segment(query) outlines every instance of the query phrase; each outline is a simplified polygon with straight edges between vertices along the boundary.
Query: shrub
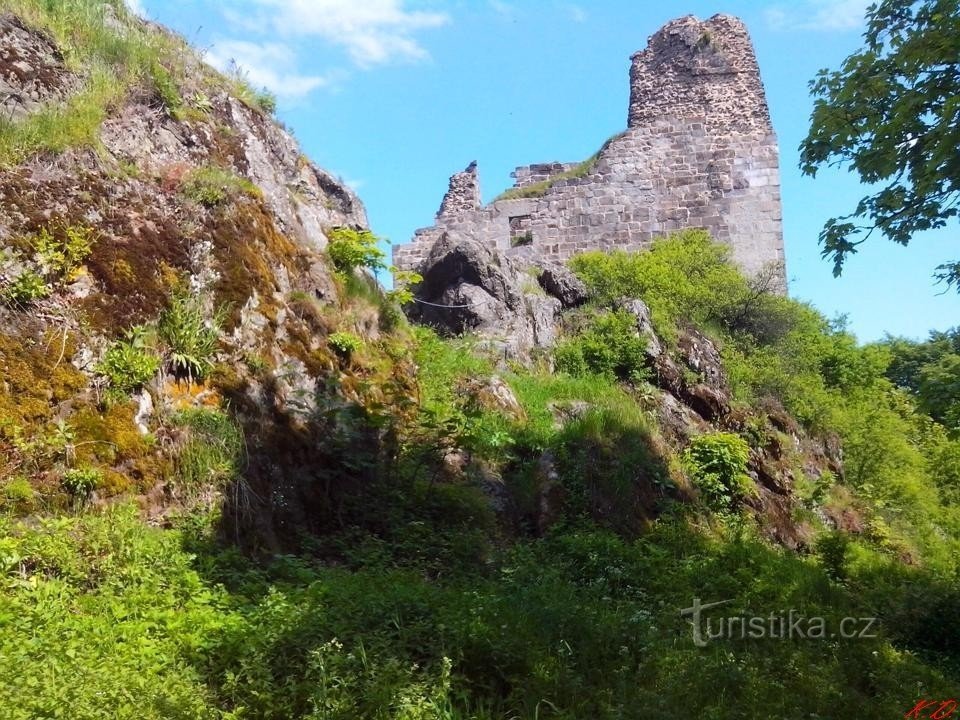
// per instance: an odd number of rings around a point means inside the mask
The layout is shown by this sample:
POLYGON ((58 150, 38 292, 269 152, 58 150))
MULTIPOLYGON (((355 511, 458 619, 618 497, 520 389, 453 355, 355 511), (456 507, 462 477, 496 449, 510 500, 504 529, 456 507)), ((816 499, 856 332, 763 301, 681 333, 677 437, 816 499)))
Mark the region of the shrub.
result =
POLYGON ((3 289, 3 296, 6 303, 15 305, 24 306, 48 296, 51 290, 41 275, 30 269, 23 271, 3 289))
POLYGON ((181 193, 196 202, 209 208, 213 208, 242 193, 255 196, 259 193, 258 188, 250 181, 237 175, 231 170, 215 166, 206 166, 192 170, 187 174, 181 187, 181 193))
POLYGON ((64 472, 61 482, 62 486, 80 503, 85 502, 96 488, 103 483, 103 473, 100 469, 92 467, 70 468, 64 472))
POLYGON ((42 228, 31 243, 41 267, 44 275, 49 278, 72 280, 84 261, 91 254, 95 238, 94 232, 91 228, 84 226, 66 225, 54 232, 47 228, 42 228))
POLYGON ((168 361, 174 374, 186 375, 189 380, 197 379, 202 380, 213 365, 213 357, 217 349, 219 332, 223 322, 224 313, 222 309, 216 312, 210 320, 205 319, 202 298, 179 291, 173 295, 169 308, 161 315, 158 330, 161 340, 166 344, 168 361))
POLYGON ((363 340, 354 333, 346 332, 335 332, 330 335, 327 340, 329 346, 342 356, 348 357, 361 348, 363 344, 363 340))
POLYGON ((177 413, 172 419, 175 424, 188 430, 187 440, 177 454, 176 463, 177 477, 184 488, 192 492, 206 486, 222 488, 238 477, 242 468, 244 453, 244 440, 242 430, 237 422, 224 412, 206 409, 193 409, 177 413))
POLYGON ((698 436, 692 440, 691 445, 684 451, 683 459, 694 483, 704 496, 711 507, 720 510, 726 509, 746 495, 754 491, 752 480, 746 473, 750 450, 745 440, 734 434, 722 432, 715 432, 698 436))
POLYGON ((112 343, 97 367, 97 371, 106 377, 111 390, 118 395, 127 395, 138 390, 154 376, 161 366, 161 359, 154 349, 148 346, 145 338, 146 330, 142 327, 136 327, 126 332, 125 338, 112 343))
POLYGON ((643 381, 648 376, 645 357, 646 341, 638 335, 635 318, 625 311, 603 312, 593 318, 585 331, 558 344, 555 350, 555 362, 558 370, 575 376, 591 373, 612 376, 635 383, 643 381))
POLYGON ((360 230, 344 227, 331 228, 327 233, 329 241, 327 250, 332 262, 337 270, 342 273, 350 273, 358 267, 365 267, 375 272, 386 268, 385 260, 386 254, 378 245, 379 239, 370 230, 360 230))

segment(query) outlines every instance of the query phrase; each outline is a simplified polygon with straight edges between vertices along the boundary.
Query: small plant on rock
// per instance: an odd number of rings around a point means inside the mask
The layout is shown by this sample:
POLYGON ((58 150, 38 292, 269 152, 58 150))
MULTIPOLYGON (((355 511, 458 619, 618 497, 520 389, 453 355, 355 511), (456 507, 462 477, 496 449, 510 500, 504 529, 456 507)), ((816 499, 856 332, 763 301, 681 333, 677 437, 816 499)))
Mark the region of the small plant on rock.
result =
POLYGON ((155 350, 146 341, 146 328, 139 326, 128 330, 124 338, 116 341, 109 347, 96 370, 107 378, 111 393, 120 396, 125 396, 138 390, 153 377, 160 368, 161 359, 155 350))
POLYGON ((217 349, 219 332, 223 322, 224 313, 222 309, 216 312, 212 318, 208 320, 204 317, 202 298, 181 291, 175 294, 168 309, 162 314, 158 328, 160 338, 166 346, 168 362, 173 373, 177 375, 185 375, 191 383, 194 379, 202 380, 213 366, 213 357, 217 349))
POLYGON ((340 355, 345 357, 349 357, 363 346, 362 339, 353 333, 347 332, 335 332, 328 337, 328 343, 331 348, 340 355))
POLYGON ((64 474, 61 483, 65 490, 79 503, 84 503, 89 499, 93 492, 103 482, 103 472, 97 468, 91 467, 69 468, 64 474))
POLYGON ((385 260, 386 254, 379 246, 379 238, 368 230, 360 230, 344 227, 338 227, 328 231, 328 253, 337 271, 344 274, 351 273, 355 268, 364 267, 375 272, 386 268, 385 260))
POLYGON ((736 502, 753 492, 752 481, 746 473, 750 450, 745 440, 734 434, 722 432, 715 432, 697 436, 683 453, 683 461, 694 483, 704 497, 708 505, 718 510, 728 509, 736 502))
POLYGON ((27 269, 22 272, 3 289, 3 299, 8 305, 25 306, 50 294, 50 288, 39 274, 31 269, 27 269))
POLYGON ((237 175, 229 169, 215 166, 207 166, 194 169, 185 176, 181 190, 182 194, 194 201, 208 208, 214 208, 241 194, 256 196, 260 190, 250 181, 237 175))

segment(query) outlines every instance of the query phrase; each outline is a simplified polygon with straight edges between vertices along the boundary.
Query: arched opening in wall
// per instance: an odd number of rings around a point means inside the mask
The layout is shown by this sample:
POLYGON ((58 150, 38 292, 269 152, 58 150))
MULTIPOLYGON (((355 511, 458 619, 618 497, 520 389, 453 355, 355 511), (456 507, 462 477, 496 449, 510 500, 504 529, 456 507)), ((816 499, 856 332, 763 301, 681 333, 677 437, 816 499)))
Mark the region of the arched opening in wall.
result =
POLYGON ((511 247, 527 246, 533 244, 533 236, 530 215, 509 216, 510 240, 511 247))

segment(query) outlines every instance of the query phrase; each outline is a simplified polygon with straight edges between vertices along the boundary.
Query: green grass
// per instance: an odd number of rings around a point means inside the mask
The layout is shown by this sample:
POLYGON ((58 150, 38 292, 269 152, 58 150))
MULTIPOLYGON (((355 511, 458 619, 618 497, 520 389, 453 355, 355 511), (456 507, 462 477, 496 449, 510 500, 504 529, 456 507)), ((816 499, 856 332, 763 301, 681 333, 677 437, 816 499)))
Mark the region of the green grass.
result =
POLYGON ((180 191, 184 196, 196 202, 209 208, 213 208, 235 198, 241 194, 257 197, 261 194, 256 185, 249 180, 238 175, 229 169, 216 166, 203 166, 190 171, 184 178, 180 191))
POLYGON ((99 129, 111 111, 122 103, 131 89, 141 87, 153 91, 163 108, 174 118, 203 117, 210 106, 203 93, 195 93, 190 104, 185 103, 181 93, 184 85, 194 86, 198 81, 223 87, 245 104, 270 116, 276 111, 276 98, 267 91, 255 89, 240 72, 224 75, 205 69, 203 78, 186 78, 183 57, 190 50, 182 40, 171 35, 153 31, 134 18, 121 0, 60 0, 54 3, 43 0, 9 0, 3 8, 18 15, 29 25, 42 29, 50 34, 65 57, 67 69, 83 79, 82 86, 63 103, 54 103, 16 123, 0 118, 0 166, 13 166, 39 152, 57 152, 76 147, 99 148, 99 129), (106 5, 124 26, 124 32, 118 32, 103 21, 106 5))
MULTIPOLYGON (((130 21, 122 34, 105 26, 101 0, 66 0, 54 4, 34 0, 10 0, 6 8, 23 18, 25 22, 49 32, 65 56, 67 68, 85 78, 81 89, 64 103, 49 106, 18 123, 0 120, 0 165, 12 165, 37 152, 59 152, 71 147, 98 147, 98 130, 111 108, 120 103, 131 86, 142 85, 156 87, 164 101, 172 102, 179 97, 175 92, 176 58, 183 50, 179 43, 163 34, 148 31, 130 21)), ((131 16, 121 2, 111 2, 115 15, 125 22, 131 16)))
POLYGON ((596 153, 568 170, 558 173, 543 181, 531 184, 521 188, 509 188, 493 199, 494 201, 542 197, 556 184, 561 181, 584 178, 593 173, 600 157, 609 144, 622 135, 618 134, 613 136, 606 141, 596 153))
MULTIPOLYGON (((681 518, 662 519, 642 540, 630 541, 588 525, 572 527, 500 552, 489 568, 464 576, 429 579, 415 568, 395 569, 374 553, 353 569, 320 566, 306 558, 283 556, 261 565, 209 542, 202 517, 175 531, 146 527, 130 507, 31 524, 0 521, 0 676, 0 703, 11 720, 53 717, 64 707, 75 720, 91 718, 344 718, 557 718, 684 717, 692 711, 713 718, 901 716, 920 697, 950 697, 958 675, 933 668, 922 624, 880 626, 880 637, 848 641, 718 639, 705 649, 693 646, 690 625, 678 613, 697 596, 706 601, 729 600, 728 612, 766 615, 792 606, 837 626, 841 618, 870 616, 879 609, 856 591, 861 581, 897 588, 904 582, 883 560, 855 548, 848 585, 831 580, 816 557, 805 559, 777 551, 751 536, 698 531, 681 518)), ((906 610, 904 594, 896 592, 885 618, 906 610)), ((929 621, 938 604, 925 600, 919 613, 929 621)), ((450 539, 421 535, 418 542, 428 546, 450 539)), ((926 592, 936 589, 914 578, 926 592)))

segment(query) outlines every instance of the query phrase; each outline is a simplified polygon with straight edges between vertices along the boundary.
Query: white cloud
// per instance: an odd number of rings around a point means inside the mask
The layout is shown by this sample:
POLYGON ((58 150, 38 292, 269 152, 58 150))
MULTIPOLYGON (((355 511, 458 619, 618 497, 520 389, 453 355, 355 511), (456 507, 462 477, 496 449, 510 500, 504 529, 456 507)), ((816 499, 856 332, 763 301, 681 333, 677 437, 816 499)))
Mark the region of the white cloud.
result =
POLYGON ((315 89, 330 84, 330 77, 298 74, 289 70, 297 65, 295 53, 287 46, 273 42, 259 43, 243 40, 226 40, 215 43, 207 52, 205 57, 209 63, 222 71, 229 71, 232 65, 239 67, 255 87, 265 87, 281 98, 292 99, 302 98, 315 89))
POLYGON ((866 10, 872 0, 804 0, 787 7, 776 5, 767 9, 764 14, 768 25, 775 29, 799 30, 845 31, 863 28, 866 10))
POLYGON ((588 18, 587 12, 581 7, 577 5, 568 5, 567 8, 568 13, 571 20, 576 23, 584 23, 588 18))
POLYGON ((142 0, 124 0, 125 3, 128 9, 137 15, 141 17, 146 17, 146 10, 143 4, 142 0))
POLYGON ((496 14, 508 19, 513 19, 517 13, 517 9, 511 4, 502 0, 488 0, 488 5, 496 14))
MULTIPOLYGON (((404 0, 250 0, 263 11, 252 22, 240 20, 248 28, 258 25, 261 30, 270 31, 287 38, 319 38, 327 42, 344 48, 355 64, 363 68, 396 60, 414 60, 425 58, 428 54, 414 36, 418 31, 443 26, 451 20, 446 13, 406 9, 404 0)), ((236 12, 229 16, 236 20, 236 12)))

